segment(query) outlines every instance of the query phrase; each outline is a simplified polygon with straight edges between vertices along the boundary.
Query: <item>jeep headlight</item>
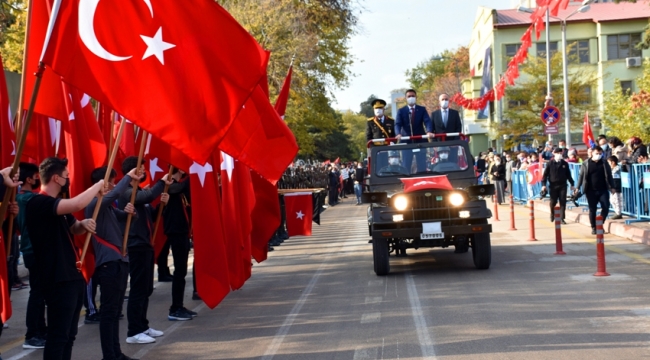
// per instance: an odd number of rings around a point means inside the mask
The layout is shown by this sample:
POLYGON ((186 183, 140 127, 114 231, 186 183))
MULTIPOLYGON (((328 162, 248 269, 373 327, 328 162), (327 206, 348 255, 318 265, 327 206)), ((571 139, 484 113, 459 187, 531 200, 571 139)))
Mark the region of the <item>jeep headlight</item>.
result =
POLYGON ((406 197, 404 196, 397 196, 394 201, 393 204, 395 208, 399 211, 402 211, 406 209, 408 205, 408 201, 406 197))
POLYGON ((462 205, 465 201, 465 199, 462 194, 458 193, 452 193, 449 198, 449 200, 450 204, 454 206, 458 206, 462 205))

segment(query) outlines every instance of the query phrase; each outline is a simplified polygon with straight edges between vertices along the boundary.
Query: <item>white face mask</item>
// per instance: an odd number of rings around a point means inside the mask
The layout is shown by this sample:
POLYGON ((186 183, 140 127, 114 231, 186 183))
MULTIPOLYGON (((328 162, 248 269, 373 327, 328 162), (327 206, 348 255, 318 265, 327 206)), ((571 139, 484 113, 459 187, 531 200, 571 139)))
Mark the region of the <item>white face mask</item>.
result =
POLYGON ((597 153, 593 153, 595 154, 592 154, 592 158, 594 161, 598 161, 602 158, 602 154, 597 153))
POLYGON ((554 158, 556 161, 560 161, 562 158, 562 154, 554 154, 554 158))
POLYGON ((501 161, 500 160, 496 160, 495 163, 496 165, 500 165, 501 163, 501 161))
POLYGON ((399 165, 399 158, 389 158, 389 164, 395 166, 395 165, 399 165))
POLYGON ((447 100, 444 100, 440 101, 440 104, 443 109, 447 109, 449 105, 449 101, 447 100))
POLYGON ((446 160, 448 159, 448 155, 450 154, 447 153, 440 153, 440 155, 439 156, 441 160, 446 160))
POLYGON ((384 110, 382 109, 374 109, 374 112, 375 116, 379 117, 383 116, 384 112, 384 110))
POLYGON ((412 106, 413 105, 416 103, 416 97, 407 97, 407 101, 408 105, 412 106))

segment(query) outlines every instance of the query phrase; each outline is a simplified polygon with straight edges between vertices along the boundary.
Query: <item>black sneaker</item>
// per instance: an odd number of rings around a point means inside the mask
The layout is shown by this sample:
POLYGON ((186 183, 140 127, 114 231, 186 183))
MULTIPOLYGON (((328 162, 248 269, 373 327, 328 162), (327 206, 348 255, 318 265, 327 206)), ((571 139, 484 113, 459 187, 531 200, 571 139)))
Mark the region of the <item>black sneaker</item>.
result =
POLYGON ((198 316, 198 313, 190 310, 184 307, 180 310, 183 311, 187 314, 191 316, 192 318, 198 316))
POLYGON ((119 360, 140 360, 138 359, 132 358, 125 355, 126 354, 121 354, 120 358, 119 356, 118 359, 119 360))
POLYGON ((172 282, 173 280, 173 276, 169 275, 159 275, 158 280, 158 282, 172 282))
POLYGON ((44 348, 45 344, 45 340, 38 337, 32 337, 34 338, 27 339, 23 344, 23 349, 40 349, 44 348))
POLYGON ((192 318, 191 314, 187 313, 182 309, 180 309, 173 312, 170 312, 168 316, 168 320, 173 321, 183 321, 192 320, 192 318))
POLYGON ((594 235, 598 234, 597 233, 596 229, 594 228, 592 228, 591 234, 594 235))
POLYGON ((202 300, 198 293, 197 292, 193 292, 192 299, 193 300, 202 300))
POLYGON ((99 324, 100 322, 100 318, 99 313, 97 313, 90 315, 86 315, 84 320, 84 324, 99 324))

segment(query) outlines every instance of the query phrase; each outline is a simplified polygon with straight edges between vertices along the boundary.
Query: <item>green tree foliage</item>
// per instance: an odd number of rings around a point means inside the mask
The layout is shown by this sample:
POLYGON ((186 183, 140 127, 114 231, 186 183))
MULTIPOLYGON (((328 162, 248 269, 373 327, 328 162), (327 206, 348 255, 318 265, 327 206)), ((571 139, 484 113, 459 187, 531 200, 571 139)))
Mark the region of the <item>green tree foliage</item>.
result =
POLYGON ((359 154, 355 155, 350 146, 351 143, 349 138, 346 133, 346 127, 341 113, 335 111, 334 115, 336 127, 326 135, 321 132, 320 129, 316 129, 311 133, 316 135, 314 138, 315 150, 313 154, 319 160, 329 159, 333 161, 338 157, 343 161, 356 160, 359 154))
MULTIPOLYGON (((350 150, 353 155, 353 159, 358 159, 358 158, 362 152, 365 156, 367 148, 366 143, 366 137, 365 133, 366 129, 368 116, 362 113, 357 114, 349 110, 342 113, 342 118, 345 125, 345 135, 350 139, 349 146, 350 150)), ((363 102, 362 104, 362 110, 363 108, 363 102)))
POLYGON ((0 3, 0 52, 3 58, 3 64, 5 69, 17 72, 22 72, 22 64, 26 19, 27 12, 26 9, 26 0, 2 0, 0 3))
POLYGON ((297 138, 301 155, 314 154, 321 150, 317 148, 331 142, 323 138, 331 135, 337 138, 342 132, 340 117, 331 107, 332 90, 347 86, 351 74, 350 69, 353 59, 349 49, 348 40, 356 32, 357 16, 354 0, 278 0, 270 1, 218 0, 260 43, 263 47, 271 51, 271 57, 268 69, 269 89, 273 101, 278 95, 293 55, 295 55, 294 68, 290 97, 285 119, 297 138))
MULTIPOLYGON (((506 138, 505 147, 510 148, 521 142, 526 142, 534 138, 543 142, 545 138, 543 124, 540 118, 541 111, 544 107, 547 87, 545 58, 530 55, 525 63, 520 66, 521 77, 514 87, 507 87, 504 99, 504 120, 500 123, 493 125, 498 138, 506 138)), ((585 112, 589 111, 595 117, 597 109, 595 94, 597 82, 597 74, 587 66, 579 65, 570 65, 569 70, 569 81, 568 85, 571 120, 571 129, 575 131, 581 129, 585 112)), ((560 110, 564 119, 564 96, 562 72, 562 55, 559 51, 551 57, 551 74, 554 103, 560 110)), ((564 125, 563 119, 558 125, 562 129, 564 125)))
POLYGON ((371 104, 373 100, 377 99, 376 95, 373 94, 368 97, 368 99, 361 103, 360 104, 360 110, 358 114, 363 116, 367 118, 369 117, 373 117, 374 115, 374 110, 371 104))
POLYGON ((617 78, 615 81, 615 89, 604 93, 604 106, 603 123, 609 129, 608 134, 614 135, 622 139, 627 139, 633 136, 639 136, 645 141, 650 140, 650 60, 645 58, 643 66, 643 75, 637 79, 637 85, 640 91, 636 93, 624 93, 617 78))

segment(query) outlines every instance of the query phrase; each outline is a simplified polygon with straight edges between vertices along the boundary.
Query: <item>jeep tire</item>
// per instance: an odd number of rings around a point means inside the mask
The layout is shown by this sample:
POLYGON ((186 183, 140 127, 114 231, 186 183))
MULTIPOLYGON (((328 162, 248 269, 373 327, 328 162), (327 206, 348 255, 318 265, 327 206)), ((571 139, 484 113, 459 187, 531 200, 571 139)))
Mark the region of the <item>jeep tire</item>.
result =
POLYGON ((390 270, 389 255, 389 248, 387 240, 383 238, 374 238, 372 243, 373 247, 373 254, 374 270, 377 276, 384 276, 388 274, 390 270))
POLYGON ((490 233, 480 233, 474 235, 472 247, 472 252, 474 264, 477 269, 489 269, 491 262, 491 252, 490 233))

